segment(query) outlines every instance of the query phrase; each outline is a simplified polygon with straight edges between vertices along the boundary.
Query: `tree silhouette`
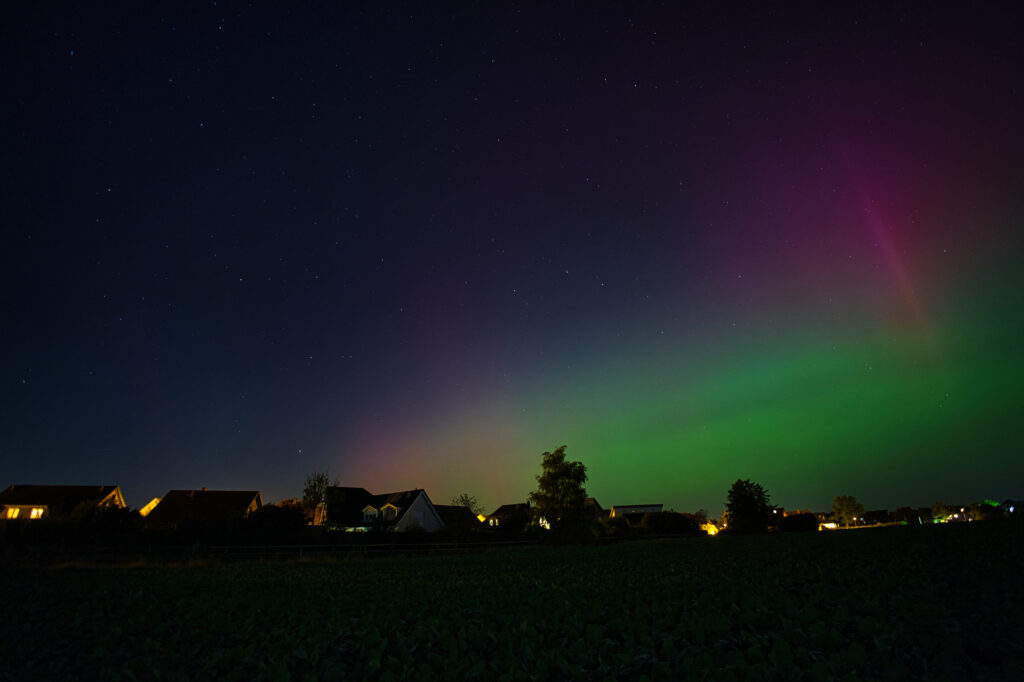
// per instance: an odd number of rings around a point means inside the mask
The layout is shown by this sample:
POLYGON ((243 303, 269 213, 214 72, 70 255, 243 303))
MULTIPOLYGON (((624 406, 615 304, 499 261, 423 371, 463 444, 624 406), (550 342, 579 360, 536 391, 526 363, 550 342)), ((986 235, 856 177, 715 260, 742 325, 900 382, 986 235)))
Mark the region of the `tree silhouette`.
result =
POLYGON ((327 488, 332 485, 339 485, 337 480, 331 482, 328 472, 313 472, 307 476, 304 484, 302 500, 309 510, 314 510, 320 504, 325 503, 327 488))
POLYGON ((857 501, 853 496, 842 495, 834 498, 832 504, 832 509, 833 515, 836 521, 846 527, 854 524, 864 513, 864 506, 857 501))
POLYGON ((931 506, 932 518, 941 521, 945 521, 954 514, 954 508, 945 504, 942 502, 937 502, 931 506))
POLYGON ((728 521, 727 531, 735 533, 761 533, 765 532, 771 519, 772 511, 768 493, 762 486, 747 479, 743 480, 738 479, 731 487, 728 493, 727 509, 728 521))
POLYGON ((583 485, 587 479, 586 468, 580 461, 567 461, 565 453, 566 446, 562 445, 554 451, 543 453, 542 473, 537 476, 538 489, 529 495, 529 500, 534 510, 535 519, 542 524, 547 523, 553 531, 563 535, 581 532, 585 526, 586 512, 585 504, 586 491, 583 485))
POLYGON ((464 506, 470 509, 474 515, 482 513, 483 507, 476 497, 465 492, 452 497, 450 501, 453 506, 464 506))

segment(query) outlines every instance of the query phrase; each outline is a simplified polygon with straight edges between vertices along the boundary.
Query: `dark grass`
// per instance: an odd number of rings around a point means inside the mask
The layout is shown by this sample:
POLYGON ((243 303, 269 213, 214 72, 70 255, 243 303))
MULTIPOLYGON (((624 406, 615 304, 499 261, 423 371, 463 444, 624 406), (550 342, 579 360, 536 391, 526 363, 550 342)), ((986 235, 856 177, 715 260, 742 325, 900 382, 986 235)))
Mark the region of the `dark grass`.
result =
POLYGON ((0 591, 5 613, 0 625, 0 676, 4 679, 207 679, 211 680, 402 679, 779 679, 1009 679, 1024 679, 1024 614, 1020 574, 1024 549, 1020 525, 990 523, 955 526, 630 542, 610 546, 530 547, 441 556, 233 565, 228 564, 7 570, 0 591))

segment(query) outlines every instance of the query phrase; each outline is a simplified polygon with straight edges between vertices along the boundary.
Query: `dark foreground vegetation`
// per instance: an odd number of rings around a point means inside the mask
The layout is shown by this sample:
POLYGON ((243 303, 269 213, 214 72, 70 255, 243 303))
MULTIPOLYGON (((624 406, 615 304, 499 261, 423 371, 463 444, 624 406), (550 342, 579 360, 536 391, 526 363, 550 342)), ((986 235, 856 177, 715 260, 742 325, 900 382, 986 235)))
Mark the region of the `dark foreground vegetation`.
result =
POLYGON ((242 680, 373 679, 637 680, 652 679, 902 680, 1024 679, 1024 603, 1020 573, 1024 551, 1020 525, 1006 523, 870 529, 844 532, 637 541, 603 546, 534 546, 450 555, 281 563, 162 565, 112 568, 6 569, 0 583, 0 679, 195 679, 242 680))

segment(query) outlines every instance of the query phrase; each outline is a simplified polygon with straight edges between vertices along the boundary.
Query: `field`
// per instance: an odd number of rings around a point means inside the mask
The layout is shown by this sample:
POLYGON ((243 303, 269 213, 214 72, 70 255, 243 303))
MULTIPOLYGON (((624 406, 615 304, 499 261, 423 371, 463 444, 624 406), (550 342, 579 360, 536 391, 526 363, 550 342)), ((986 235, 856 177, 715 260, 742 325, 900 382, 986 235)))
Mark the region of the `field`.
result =
POLYGON ((843 679, 1024 679, 1024 607, 1020 569, 1024 552, 1020 525, 991 524, 645 541, 606 546, 517 548, 450 555, 284 563, 7 570, 0 588, 5 615, 0 622, 0 679, 113 679, 304 680, 311 679, 444 680, 843 679))

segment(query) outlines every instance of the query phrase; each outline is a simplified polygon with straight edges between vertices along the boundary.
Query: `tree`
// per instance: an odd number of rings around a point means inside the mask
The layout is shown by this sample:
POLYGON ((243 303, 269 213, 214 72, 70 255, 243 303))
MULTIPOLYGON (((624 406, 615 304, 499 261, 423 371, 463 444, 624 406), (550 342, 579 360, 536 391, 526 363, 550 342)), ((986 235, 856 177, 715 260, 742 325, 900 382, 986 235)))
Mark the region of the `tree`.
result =
POLYGON ((941 502, 937 502, 931 506, 931 511, 933 519, 944 523, 954 512, 953 508, 941 502))
POLYGON ((1002 514, 1002 511, 998 503, 991 500, 982 500, 984 501, 971 503, 968 508, 969 518, 974 521, 998 519, 1002 514))
POLYGON ((552 530, 564 535, 571 535, 583 531, 587 517, 585 504, 587 492, 583 486, 587 479, 586 468, 580 461, 567 461, 565 453, 566 446, 562 445, 554 451, 542 453, 542 474, 537 476, 538 489, 529 494, 529 500, 534 510, 535 519, 539 522, 545 520, 552 530))
POLYGON ((306 477, 303 493, 302 500, 309 510, 314 510, 318 505, 326 503, 326 494, 328 486, 340 484, 337 480, 331 481, 328 472, 313 472, 306 477))
POLYGON ((686 535, 697 535, 701 533, 701 527, 702 519, 695 514, 680 513, 669 510, 655 513, 645 513, 642 518, 641 527, 649 532, 659 534, 686 535))
POLYGON ((727 507, 728 523, 727 530, 734 533, 762 533, 766 531, 772 516, 772 509, 767 491, 760 485, 749 480, 738 480, 731 487, 728 493, 727 507))
POLYGON ((278 502, 276 506, 281 508, 290 509, 296 509, 300 511, 305 519, 306 523, 311 523, 313 519, 313 510, 307 506, 303 500, 292 497, 294 498, 284 499, 278 502))
POLYGON ((919 521, 917 510, 904 506, 896 509, 893 513, 893 521, 906 525, 910 524, 919 525, 919 521))
POLYGON ((473 513, 475 515, 482 513, 483 507, 475 496, 474 496, 464 492, 452 497, 450 501, 452 505, 459 506, 464 506, 470 509, 473 513))
POLYGON ((832 511, 836 522, 841 524, 845 527, 855 524, 858 519, 864 514, 864 506, 857 501, 855 497, 846 495, 841 495, 834 498, 832 504, 832 511))
POLYGON ((304 508, 291 505, 266 505, 248 515, 245 520, 245 526, 256 533, 281 539, 288 537, 288 533, 298 531, 306 527, 307 521, 304 508))

